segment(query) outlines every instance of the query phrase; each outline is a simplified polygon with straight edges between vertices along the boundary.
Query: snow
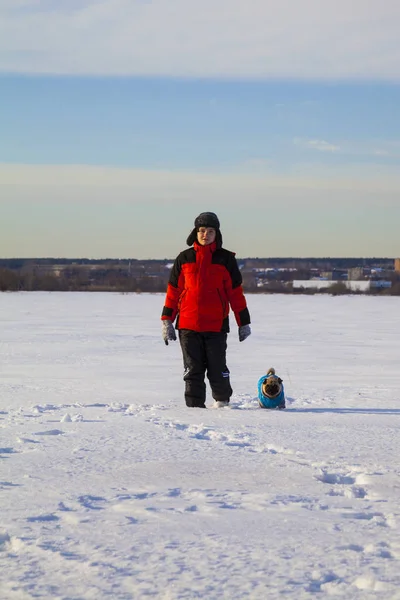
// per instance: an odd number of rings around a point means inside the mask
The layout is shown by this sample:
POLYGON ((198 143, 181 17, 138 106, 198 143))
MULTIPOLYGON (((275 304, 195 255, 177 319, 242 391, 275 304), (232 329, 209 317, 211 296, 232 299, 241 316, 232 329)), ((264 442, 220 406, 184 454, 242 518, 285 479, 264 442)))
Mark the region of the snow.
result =
POLYGON ((234 394, 230 408, 205 410, 185 408, 183 398, 182 363, 178 341, 165 346, 161 338, 160 315, 164 294, 4 293, 0 295, 1 364, 0 395, 0 592, 1 600, 56 599, 62 600, 143 599, 294 599, 338 597, 354 600, 400 599, 400 508, 399 305, 396 297, 247 295, 254 334, 241 344, 232 318, 227 354, 234 394), (288 405, 287 411, 270 411, 257 408, 256 382, 272 365, 284 381, 288 405))

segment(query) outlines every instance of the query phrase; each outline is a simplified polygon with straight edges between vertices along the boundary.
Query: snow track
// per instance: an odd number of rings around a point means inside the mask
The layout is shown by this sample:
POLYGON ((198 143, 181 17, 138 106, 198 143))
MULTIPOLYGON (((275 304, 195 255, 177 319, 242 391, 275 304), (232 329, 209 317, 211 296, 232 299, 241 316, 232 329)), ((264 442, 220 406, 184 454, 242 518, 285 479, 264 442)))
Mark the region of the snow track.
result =
POLYGON ((362 298, 250 297, 254 334, 240 346, 232 332, 228 355, 235 391, 231 406, 218 410, 187 409, 183 403, 179 346, 162 344, 158 315, 163 297, 104 294, 2 294, 0 302, 3 324, 0 429, 0 584, 2 600, 49 599, 78 600, 162 598, 166 599, 301 599, 332 596, 358 600, 400 598, 400 557, 399 524, 400 454, 397 362, 392 361, 393 343, 391 324, 397 317, 397 307, 392 299, 362 298), (272 363, 285 380, 289 408, 284 412, 258 409, 255 388, 259 375, 272 363), (269 345, 263 319, 264 311, 273 312, 276 330, 273 345, 269 345), (333 323, 339 313, 344 333, 339 337, 333 323), (309 361, 317 370, 305 371, 304 343, 309 361), (380 352, 378 360, 371 339, 379 340, 380 352), (370 377, 371 362, 379 378, 370 377))

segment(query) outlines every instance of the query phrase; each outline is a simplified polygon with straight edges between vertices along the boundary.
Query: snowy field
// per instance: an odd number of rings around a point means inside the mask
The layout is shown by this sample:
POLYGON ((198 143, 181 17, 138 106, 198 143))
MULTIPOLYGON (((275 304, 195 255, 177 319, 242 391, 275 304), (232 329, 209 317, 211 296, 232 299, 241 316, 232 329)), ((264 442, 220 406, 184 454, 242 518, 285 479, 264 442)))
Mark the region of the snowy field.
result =
MULTIPOLYGON (((341 597, 347 600, 400 599, 400 306, 398 298, 263 295, 247 296, 254 334, 240 345, 232 318, 227 359, 234 391, 231 407, 209 410, 189 409, 184 406, 181 356, 178 341, 166 347, 162 341, 160 315, 165 295, 58 293, 0 293, 0 600, 192 599, 260 600, 341 597), (257 408, 256 381, 272 365, 283 379, 288 400, 287 411, 268 411, 257 408)), ((206 406, 213 408, 210 394, 206 406)))

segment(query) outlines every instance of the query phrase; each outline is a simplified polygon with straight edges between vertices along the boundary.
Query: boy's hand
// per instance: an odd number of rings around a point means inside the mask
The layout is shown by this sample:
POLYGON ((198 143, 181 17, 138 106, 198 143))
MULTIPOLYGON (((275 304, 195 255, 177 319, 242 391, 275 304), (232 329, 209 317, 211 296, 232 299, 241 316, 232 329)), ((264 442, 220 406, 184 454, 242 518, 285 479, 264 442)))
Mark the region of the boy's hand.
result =
POLYGON ((242 325, 244 326, 240 326, 238 330, 239 340, 241 342, 251 335, 251 330, 250 325, 242 325))
POLYGON ((169 320, 163 320, 162 323, 162 337, 166 345, 168 345, 169 341, 174 341, 177 339, 175 329, 171 321, 169 320))

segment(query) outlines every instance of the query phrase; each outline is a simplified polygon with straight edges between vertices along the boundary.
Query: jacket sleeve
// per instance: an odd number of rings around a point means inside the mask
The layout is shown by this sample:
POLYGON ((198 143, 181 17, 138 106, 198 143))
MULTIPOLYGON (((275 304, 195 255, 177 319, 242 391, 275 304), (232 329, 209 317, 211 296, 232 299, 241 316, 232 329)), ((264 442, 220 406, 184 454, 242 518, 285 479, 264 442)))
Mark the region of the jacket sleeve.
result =
POLYGON ((242 284, 242 277, 234 254, 231 252, 227 264, 227 268, 229 275, 225 283, 225 287, 228 299, 235 317, 237 325, 241 326, 250 324, 250 315, 247 307, 247 303, 244 294, 242 284))
POLYGON ((180 254, 176 259, 172 268, 169 280, 167 287, 167 291, 161 317, 161 320, 171 320, 173 323, 177 315, 180 297, 184 288, 184 277, 182 273, 182 266, 180 256, 180 254))

